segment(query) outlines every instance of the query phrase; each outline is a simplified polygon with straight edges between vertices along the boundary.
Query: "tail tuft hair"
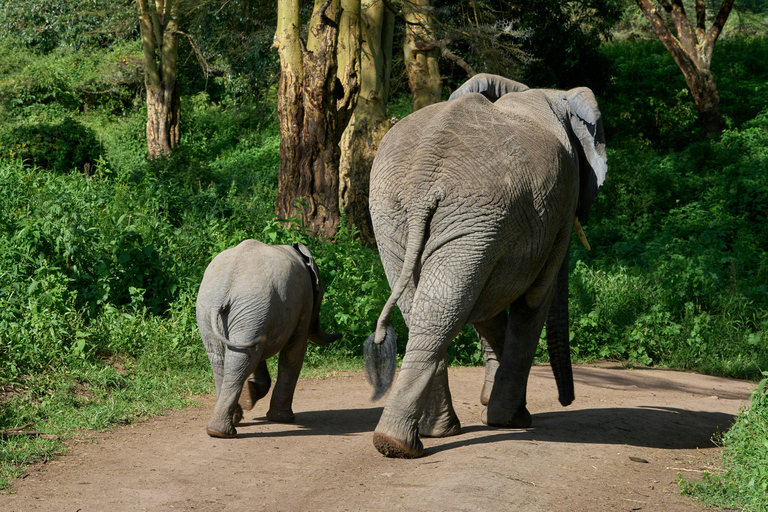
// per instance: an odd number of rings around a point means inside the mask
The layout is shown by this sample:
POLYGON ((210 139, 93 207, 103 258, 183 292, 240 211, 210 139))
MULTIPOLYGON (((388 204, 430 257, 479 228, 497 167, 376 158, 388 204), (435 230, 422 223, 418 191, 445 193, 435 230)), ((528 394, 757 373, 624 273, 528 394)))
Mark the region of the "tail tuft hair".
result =
POLYGON ((375 333, 369 336, 365 343, 364 348, 365 375, 368 382, 374 389, 372 400, 376 401, 383 397, 392 385, 396 368, 397 350, 395 335, 394 330, 390 324, 386 329, 386 334, 382 343, 375 343, 375 333))

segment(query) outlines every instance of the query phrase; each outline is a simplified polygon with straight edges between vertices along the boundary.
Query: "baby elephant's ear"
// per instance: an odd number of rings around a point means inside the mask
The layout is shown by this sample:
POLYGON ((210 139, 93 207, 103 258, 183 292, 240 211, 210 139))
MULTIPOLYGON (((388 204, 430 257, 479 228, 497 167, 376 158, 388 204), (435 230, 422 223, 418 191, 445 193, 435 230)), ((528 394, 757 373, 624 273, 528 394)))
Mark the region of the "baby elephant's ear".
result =
POLYGON ((311 276, 313 290, 314 300, 315 303, 319 303, 320 297, 320 284, 319 271, 312 255, 308 248, 302 244, 297 242, 293 244, 293 248, 301 255, 306 264, 311 276))

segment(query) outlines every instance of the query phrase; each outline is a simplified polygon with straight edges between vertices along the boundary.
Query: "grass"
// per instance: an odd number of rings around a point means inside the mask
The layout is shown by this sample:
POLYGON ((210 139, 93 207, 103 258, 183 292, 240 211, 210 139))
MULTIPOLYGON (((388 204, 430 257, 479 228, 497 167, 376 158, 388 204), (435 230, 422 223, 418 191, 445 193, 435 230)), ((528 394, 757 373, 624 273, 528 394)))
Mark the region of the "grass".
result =
POLYGON ((764 372, 765 378, 761 380, 750 399, 750 406, 740 411, 735 423, 722 437, 722 469, 715 473, 705 472, 701 481, 696 482, 678 478, 678 482, 684 494, 696 497, 708 505, 714 507, 753 512, 768 512, 768 390, 765 386, 768 382, 768 372, 764 372))

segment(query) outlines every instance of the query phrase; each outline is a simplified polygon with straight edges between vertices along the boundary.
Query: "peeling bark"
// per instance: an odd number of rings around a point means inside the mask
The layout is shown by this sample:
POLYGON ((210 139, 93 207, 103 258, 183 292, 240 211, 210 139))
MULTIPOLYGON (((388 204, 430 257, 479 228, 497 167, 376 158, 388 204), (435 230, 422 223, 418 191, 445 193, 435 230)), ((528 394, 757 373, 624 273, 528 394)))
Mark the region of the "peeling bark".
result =
POLYGON ((340 214, 338 197, 339 183, 339 165, 341 130, 351 115, 357 96, 357 52, 354 48, 358 0, 317 0, 310 23, 308 38, 305 47, 300 38, 299 4, 297 0, 281 0, 278 4, 278 26, 275 38, 275 46, 279 51, 281 63, 281 78, 278 96, 278 116, 280 120, 281 150, 277 212, 283 219, 297 216, 308 229, 324 237, 333 237, 339 228, 340 214))
POLYGON ((172 0, 157 0, 150 6, 147 0, 137 0, 143 55, 147 96, 147 122, 146 129, 148 156, 149 160, 170 155, 172 149, 178 146, 180 138, 180 99, 177 81, 178 31, 178 5, 172 0))
POLYGON ((386 118, 386 106, 388 98, 392 58, 392 45, 394 30, 394 15, 379 0, 364 0, 362 4, 361 22, 363 28, 360 63, 360 96, 353 115, 345 130, 340 143, 341 148, 339 202, 344 206, 348 222, 357 227, 362 241, 372 248, 376 246, 368 206, 368 192, 370 171, 375 154, 381 140, 391 126, 391 122, 386 118))
POLYGON ((420 44, 435 41, 430 0, 405 0, 404 4, 406 27, 406 35, 404 45, 404 59, 413 98, 413 111, 441 101, 442 83, 439 72, 438 61, 441 53, 439 48, 433 46, 420 49, 420 44))

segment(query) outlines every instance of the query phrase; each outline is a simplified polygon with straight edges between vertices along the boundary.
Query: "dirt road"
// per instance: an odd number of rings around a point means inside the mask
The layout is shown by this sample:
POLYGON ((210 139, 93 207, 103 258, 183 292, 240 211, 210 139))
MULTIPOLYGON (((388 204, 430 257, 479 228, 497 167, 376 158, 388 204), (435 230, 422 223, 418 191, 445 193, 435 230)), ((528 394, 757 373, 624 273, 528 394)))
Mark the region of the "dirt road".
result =
POLYGON ((238 428, 239 438, 231 440, 211 439, 204 432, 214 402, 211 396, 200 397, 200 407, 169 413, 163 417, 94 435, 89 441, 75 443, 63 457, 32 468, 14 484, 16 494, 0 496, 0 510, 23 512, 33 510, 60 511, 187 510, 210 511, 497 511, 703 511, 705 507, 680 494, 675 477, 696 478, 716 460, 717 449, 710 440, 715 432, 727 430, 739 408, 746 405, 752 383, 656 369, 623 369, 611 364, 575 367, 576 401, 565 409, 558 404, 554 381, 548 366, 535 366, 530 379, 528 405, 535 427, 527 430, 501 430, 485 427, 480 421, 479 395, 483 378, 483 368, 451 368, 450 379, 455 408, 462 422, 463 434, 445 439, 424 439, 425 457, 413 460, 392 460, 378 454, 372 444, 372 435, 384 402, 370 403, 370 389, 361 374, 299 381, 294 405, 297 421, 292 426, 266 422, 267 399, 258 403, 238 428))

